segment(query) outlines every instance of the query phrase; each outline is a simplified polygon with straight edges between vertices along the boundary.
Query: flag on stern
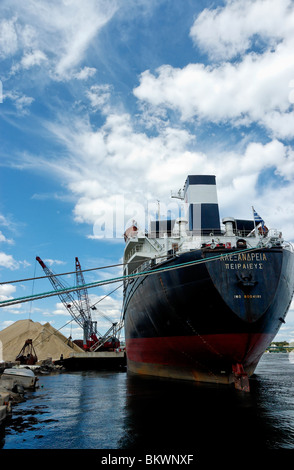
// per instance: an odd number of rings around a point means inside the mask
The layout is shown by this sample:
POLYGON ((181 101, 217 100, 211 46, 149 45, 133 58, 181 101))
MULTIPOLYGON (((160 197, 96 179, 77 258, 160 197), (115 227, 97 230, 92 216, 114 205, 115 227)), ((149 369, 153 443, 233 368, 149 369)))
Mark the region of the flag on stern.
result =
POLYGON ((261 225, 262 231, 264 232, 266 231, 266 227, 265 226, 264 221, 260 216, 255 210, 252 206, 254 217, 254 221, 257 227, 260 223, 261 225))

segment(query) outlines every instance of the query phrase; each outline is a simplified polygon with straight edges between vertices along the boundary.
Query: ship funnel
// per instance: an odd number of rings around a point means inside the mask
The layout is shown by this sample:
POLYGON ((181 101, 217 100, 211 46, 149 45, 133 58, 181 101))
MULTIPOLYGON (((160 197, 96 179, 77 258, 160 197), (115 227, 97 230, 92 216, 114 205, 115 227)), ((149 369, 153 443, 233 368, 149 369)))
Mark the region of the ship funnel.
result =
POLYGON ((184 192, 184 199, 187 209, 187 216, 189 223, 189 230, 193 232, 193 234, 207 234, 211 233, 218 234, 220 233, 220 223, 219 210, 217 196, 215 176, 211 175, 189 175, 185 183, 184 192))

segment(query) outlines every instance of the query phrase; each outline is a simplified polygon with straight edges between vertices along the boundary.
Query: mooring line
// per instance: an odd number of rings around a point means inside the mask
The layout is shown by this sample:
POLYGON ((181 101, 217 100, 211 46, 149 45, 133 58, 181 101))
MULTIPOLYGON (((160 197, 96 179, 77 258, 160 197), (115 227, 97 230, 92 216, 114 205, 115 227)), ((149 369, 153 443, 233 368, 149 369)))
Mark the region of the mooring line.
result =
POLYGON ((118 277, 86 284, 53 291, 49 291, 44 293, 31 295, 3 301, 0 302, 0 307, 4 307, 26 302, 33 300, 38 300, 40 299, 58 295, 63 293, 67 293, 80 290, 86 288, 91 288, 98 287, 109 284, 121 281, 148 275, 158 274, 159 273, 192 266, 198 264, 206 263, 232 255, 239 254, 239 253, 252 252, 261 249, 256 247, 254 248, 249 248, 241 250, 237 250, 232 252, 227 253, 223 253, 208 258, 195 260, 171 266, 167 266, 163 268, 159 268, 132 274, 124 275, 118 277))

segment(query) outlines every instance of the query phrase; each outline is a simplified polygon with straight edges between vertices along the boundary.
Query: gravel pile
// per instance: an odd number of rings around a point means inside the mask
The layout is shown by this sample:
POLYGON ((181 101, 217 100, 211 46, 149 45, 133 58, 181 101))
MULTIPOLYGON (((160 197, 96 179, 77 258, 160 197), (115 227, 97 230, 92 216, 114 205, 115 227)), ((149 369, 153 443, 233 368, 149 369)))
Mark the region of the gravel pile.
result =
POLYGON ((0 362, 7 361, 15 361, 16 356, 19 354, 27 339, 31 339, 39 362, 50 358, 53 360, 59 360, 61 355, 65 358, 69 357, 72 352, 80 352, 82 351, 78 346, 71 342, 63 335, 48 323, 43 325, 38 322, 26 319, 27 320, 20 320, 14 323, 0 332, 0 362))

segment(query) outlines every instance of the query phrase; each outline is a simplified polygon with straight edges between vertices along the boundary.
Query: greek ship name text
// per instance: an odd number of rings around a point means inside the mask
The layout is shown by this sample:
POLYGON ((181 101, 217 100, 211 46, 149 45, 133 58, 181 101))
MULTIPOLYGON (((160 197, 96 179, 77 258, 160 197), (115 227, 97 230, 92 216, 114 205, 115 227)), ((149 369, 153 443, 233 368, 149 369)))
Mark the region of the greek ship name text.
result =
POLYGON ((225 268, 228 269, 245 269, 249 270, 258 269, 263 269, 263 264, 261 263, 225 263, 225 268))
POLYGON ((241 269, 252 270, 263 270, 263 261, 267 261, 266 253, 240 253, 236 254, 225 255, 220 258, 221 261, 225 262, 225 269, 237 270, 241 269))
POLYGON ((267 258, 265 253, 238 253, 240 254, 235 254, 225 255, 220 258, 221 261, 232 262, 238 262, 242 261, 249 262, 247 261, 254 262, 263 261, 267 261, 267 258))

